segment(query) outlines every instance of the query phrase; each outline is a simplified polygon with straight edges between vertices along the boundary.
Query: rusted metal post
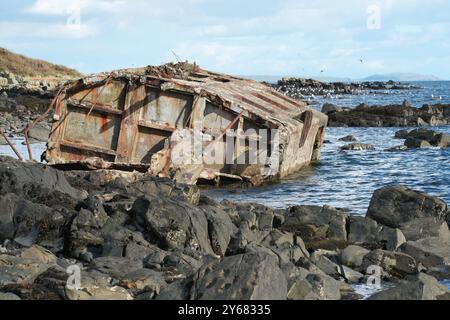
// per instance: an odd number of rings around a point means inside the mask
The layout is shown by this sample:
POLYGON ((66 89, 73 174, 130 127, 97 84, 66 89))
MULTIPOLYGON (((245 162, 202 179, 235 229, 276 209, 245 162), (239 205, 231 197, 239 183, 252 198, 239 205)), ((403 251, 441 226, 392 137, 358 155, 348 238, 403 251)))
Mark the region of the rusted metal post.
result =
POLYGON ((29 135, 28 135, 30 130, 35 127, 36 124, 44 120, 48 115, 55 105, 59 96, 68 84, 65 84, 61 86, 46 112, 39 116, 36 120, 29 124, 27 126, 24 131, 25 141, 30 161, 33 161, 33 157, 29 141, 29 135))
POLYGON ((223 138, 232 127, 240 120, 243 115, 244 111, 242 111, 242 112, 238 114, 236 118, 225 128, 220 136, 209 144, 211 145, 217 142, 218 141, 223 139, 223 138))
POLYGON ((105 83, 101 88, 97 96, 96 96, 93 104, 86 116, 86 119, 90 119, 89 118, 92 112, 95 108, 98 102, 98 99, 101 94, 102 94, 105 87, 108 86, 113 77, 113 73, 112 73, 106 77, 104 81, 105 83))
POLYGON ((23 161, 23 158, 20 153, 15 146, 8 138, 5 133, 3 129, 0 128, 0 133, 4 138, 7 143, 11 148, 14 152, 20 161, 23 161))

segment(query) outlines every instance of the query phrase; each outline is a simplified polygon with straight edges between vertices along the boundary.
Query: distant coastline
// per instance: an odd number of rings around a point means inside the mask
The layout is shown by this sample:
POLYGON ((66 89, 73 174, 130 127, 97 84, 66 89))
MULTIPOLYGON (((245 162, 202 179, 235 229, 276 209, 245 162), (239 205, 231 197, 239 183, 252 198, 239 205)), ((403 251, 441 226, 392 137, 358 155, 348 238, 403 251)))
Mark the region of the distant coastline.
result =
POLYGON ((240 77, 249 78, 258 81, 262 81, 270 83, 276 83, 283 78, 288 77, 295 77, 308 79, 312 79, 324 82, 353 82, 376 81, 387 82, 391 80, 398 82, 427 82, 446 81, 450 81, 450 80, 442 79, 432 75, 425 75, 413 73, 390 73, 388 74, 379 74, 373 75, 360 79, 340 77, 315 76, 299 75, 294 76, 292 75, 285 76, 267 75, 245 75, 240 77))

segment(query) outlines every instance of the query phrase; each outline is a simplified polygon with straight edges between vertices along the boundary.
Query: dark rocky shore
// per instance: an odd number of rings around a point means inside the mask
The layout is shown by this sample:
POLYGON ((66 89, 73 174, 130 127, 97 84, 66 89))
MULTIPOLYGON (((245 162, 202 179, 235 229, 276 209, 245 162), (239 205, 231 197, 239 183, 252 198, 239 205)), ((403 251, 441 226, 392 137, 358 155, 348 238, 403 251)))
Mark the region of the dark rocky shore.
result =
POLYGON ((322 112, 329 116, 329 127, 403 127, 426 126, 437 126, 450 124, 450 105, 443 104, 425 105, 419 109, 414 107, 407 101, 400 105, 370 106, 366 104, 362 104, 354 108, 342 108, 332 104, 323 104, 322 112))
MULTIPOLYGON (((45 80, 37 81, 27 81, 22 78, 9 73, 0 73, 0 129, 4 131, 9 137, 23 136, 23 129, 40 115, 45 112, 55 95, 56 91, 62 80, 58 81, 57 80, 49 81, 45 80)), ((51 124, 51 115, 30 132, 30 142, 33 143, 47 141, 50 132, 51 124)), ((7 141, 0 135, 0 145, 5 145, 7 141)))
POLYGON ((360 82, 356 83, 338 82, 333 82, 329 83, 311 79, 297 78, 284 78, 275 85, 274 86, 278 91, 300 100, 306 96, 322 96, 342 94, 364 94, 371 93, 375 94, 380 93, 384 93, 388 90, 405 90, 420 89, 419 87, 412 85, 393 81, 385 82, 360 82))
POLYGON ((178 185, 170 181, 147 177, 134 173, 122 173, 113 171, 71 172, 64 173, 40 164, 19 162, 9 157, 0 157, 0 244, 0 299, 143 299, 285 299, 298 300, 309 299, 332 300, 361 298, 352 290, 352 284, 371 282, 371 269, 375 266, 382 267, 381 279, 389 284, 389 288, 374 295, 370 299, 449 299, 449 291, 437 281, 450 278, 450 256, 449 207, 442 200, 399 186, 375 191, 366 217, 351 217, 345 211, 330 207, 299 206, 276 210, 261 205, 225 202, 219 203, 201 195, 197 187, 178 185), (68 270, 75 265, 81 269, 80 288, 67 287, 68 270))

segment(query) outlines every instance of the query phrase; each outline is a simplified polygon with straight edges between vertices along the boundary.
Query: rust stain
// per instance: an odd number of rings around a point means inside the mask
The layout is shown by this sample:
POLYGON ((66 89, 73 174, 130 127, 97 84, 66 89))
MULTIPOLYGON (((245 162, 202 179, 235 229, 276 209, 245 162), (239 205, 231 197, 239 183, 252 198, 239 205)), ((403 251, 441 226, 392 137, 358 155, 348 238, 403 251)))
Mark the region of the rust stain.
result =
MULTIPOLYGON (((282 143, 290 153, 282 155, 281 172, 275 174, 281 177, 313 159, 304 159, 314 147, 322 144, 318 140, 312 145, 308 136, 327 125, 327 117, 321 113, 311 109, 303 102, 291 99, 277 92, 270 87, 254 81, 203 70, 195 64, 179 63, 153 67, 119 70, 92 76, 70 83, 61 91, 48 110, 55 109, 55 120, 50 137, 46 160, 52 165, 62 166, 66 163, 88 163, 89 167, 119 164, 121 168, 143 168, 160 167, 158 175, 169 176, 173 165, 170 153, 172 146, 169 139, 177 129, 192 130, 191 125, 198 121, 209 132, 218 131, 222 141, 227 129, 235 127, 242 131, 244 126, 265 129, 278 129, 284 133, 282 143), (206 118, 206 107, 218 109, 207 114, 216 116, 206 118), (303 130, 297 129, 301 126, 303 122, 303 130)), ((185 168, 177 168, 185 172, 180 176, 218 181, 226 179, 247 181, 257 184, 271 176, 263 177, 249 166, 235 165, 205 165, 202 170, 185 168)), ((321 133, 317 139, 323 140, 321 133)))

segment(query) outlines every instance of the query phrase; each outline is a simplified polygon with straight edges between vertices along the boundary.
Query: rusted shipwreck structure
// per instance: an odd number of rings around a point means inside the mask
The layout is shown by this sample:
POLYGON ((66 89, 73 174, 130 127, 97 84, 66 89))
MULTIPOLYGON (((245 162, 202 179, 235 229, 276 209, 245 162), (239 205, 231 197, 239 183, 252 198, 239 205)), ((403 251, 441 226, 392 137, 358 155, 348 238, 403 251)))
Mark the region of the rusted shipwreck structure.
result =
MULTIPOLYGON (((185 183, 239 181, 249 181, 256 185, 267 179, 284 177, 319 159, 324 136, 324 129, 327 123, 327 116, 310 108, 304 103, 290 98, 259 82, 203 70, 194 64, 180 63, 153 67, 120 70, 107 74, 99 74, 68 83, 55 99, 53 127, 44 159, 50 164, 62 168, 114 169, 127 171, 136 170, 162 176, 170 176, 185 183), (172 163, 170 155, 172 148, 170 139, 178 130, 193 130, 195 123, 200 123, 203 134, 222 132, 217 141, 225 149, 230 147, 225 141, 225 132, 230 129, 241 130, 277 129, 279 134, 278 147, 279 157, 276 164, 231 164, 227 162, 192 166, 177 166, 172 163), (275 165, 277 170, 264 170, 275 165)), ((248 152, 245 146, 240 151, 234 146, 232 151, 236 160, 241 152, 248 152)), ((273 139, 267 139, 269 153, 273 153, 275 147, 273 139)))

